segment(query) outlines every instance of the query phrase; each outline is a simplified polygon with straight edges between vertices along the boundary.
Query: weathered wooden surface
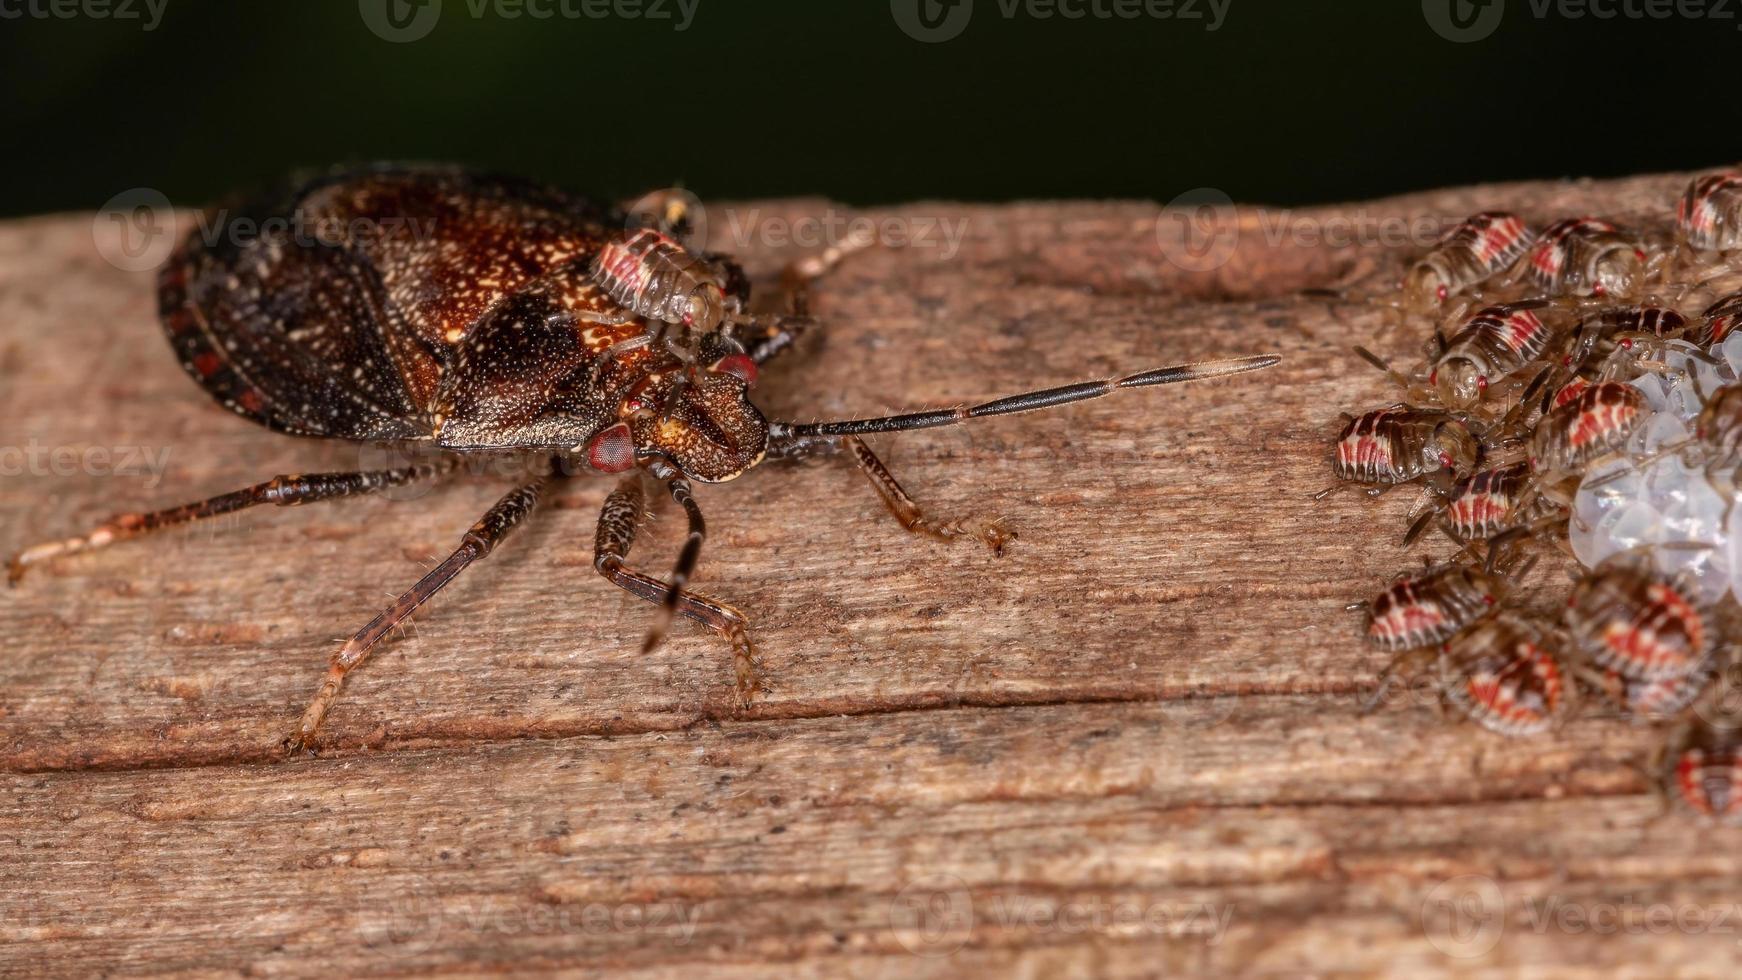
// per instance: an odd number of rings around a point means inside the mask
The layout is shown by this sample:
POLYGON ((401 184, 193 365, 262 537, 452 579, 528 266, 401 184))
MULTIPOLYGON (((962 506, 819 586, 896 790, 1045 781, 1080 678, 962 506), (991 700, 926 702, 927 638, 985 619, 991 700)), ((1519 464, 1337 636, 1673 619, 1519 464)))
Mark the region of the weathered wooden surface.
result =
MULTIPOLYGON (((1355 703, 1383 661, 1361 647, 1344 606, 1411 560, 1396 545, 1409 494, 1315 502, 1338 410, 1389 399, 1384 380, 1345 353, 1378 329, 1377 313, 1290 295, 1398 262, 1408 249, 1295 245, 1289 232, 1333 217, 1453 219, 1482 205, 1513 205, 1532 215, 1661 213, 1683 180, 1659 176, 1611 184, 1524 185, 1438 193, 1326 211, 1245 213, 1231 262, 1199 274, 1170 263, 1148 204, 911 206, 888 216, 970 220, 960 255, 922 248, 863 254, 819 289, 828 336, 765 374, 769 414, 814 417, 934 404, 1216 354, 1283 351, 1282 368, 1231 383, 1164 389, 877 443, 909 489, 939 513, 1004 513, 1023 534, 1005 557, 908 538, 844 460, 762 470, 699 494, 714 532, 698 584, 750 613, 773 687, 750 713, 731 716, 729 658, 714 637, 684 626, 653 656, 635 655, 650 612, 591 573, 591 525, 607 481, 574 483, 526 530, 459 580, 357 674, 330 719, 322 758, 275 761, 273 747, 301 709, 334 645, 416 578, 503 489, 486 475, 403 497, 271 510, 48 564, 0 600, 0 972, 284 974, 567 968, 636 975, 765 975, 773 963, 802 975, 1129 975, 1350 970, 1728 972, 1738 961, 1738 834, 1664 818, 1639 771, 1658 734, 1591 717, 1537 741, 1505 742, 1407 702, 1358 718, 1355 703)), ((0 229, 0 447, 168 449, 163 479, 24 462, 0 476, 0 553, 82 527, 116 509, 180 502, 284 472, 356 466, 358 449, 275 436, 218 411, 180 374, 157 331, 149 275, 115 270, 96 254, 88 216, 12 222, 0 229)), ((677 540, 669 519, 637 545, 642 565, 662 572, 677 540)), ((818 201, 763 205, 758 219, 820 213, 818 201)), ((777 269, 779 250, 751 243, 755 272, 777 269)))

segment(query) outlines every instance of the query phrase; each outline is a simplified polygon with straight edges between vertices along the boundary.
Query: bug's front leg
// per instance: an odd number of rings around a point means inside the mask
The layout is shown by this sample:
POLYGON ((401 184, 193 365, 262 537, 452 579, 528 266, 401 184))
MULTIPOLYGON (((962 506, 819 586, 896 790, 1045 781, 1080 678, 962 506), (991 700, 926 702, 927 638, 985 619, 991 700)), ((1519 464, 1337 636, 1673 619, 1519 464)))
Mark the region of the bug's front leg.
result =
POLYGON ((332 657, 327 675, 308 706, 297 729, 283 741, 283 747, 292 754, 312 747, 314 738, 339 693, 347 674, 365 660, 375 645, 471 563, 489 554, 535 507, 547 482, 547 478, 539 478, 509 492, 463 535, 460 547, 361 630, 332 657))
MULTIPOLYGON (((625 591, 703 624, 723 636, 731 646, 734 655, 735 689, 741 706, 747 706, 761 686, 759 667, 744 615, 732 606, 672 585, 627 567, 625 562, 647 510, 641 472, 631 472, 607 498, 600 513, 595 542, 595 569, 605 578, 625 591)), ((648 634, 648 649, 657 644, 664 634, 663 621, 648 634)), ((678 572, 687 577, 686 565, 695 563, 687 542, 684 558, 680 558, 678 572)), ((699 551, 700 532, 693 519, 691 540, 699 551)))
POLYGON ((907 531, 947 541, 970 535, 978 537, 998 556, 1002 556, 1005 546, 1019 536, 1001 516, 984 523, 977 531, 969 531, 965 519, 944 519, 928 516, 899 483, 879 457, 856 436, 846 436, 841 440, 890 512, 907 531))

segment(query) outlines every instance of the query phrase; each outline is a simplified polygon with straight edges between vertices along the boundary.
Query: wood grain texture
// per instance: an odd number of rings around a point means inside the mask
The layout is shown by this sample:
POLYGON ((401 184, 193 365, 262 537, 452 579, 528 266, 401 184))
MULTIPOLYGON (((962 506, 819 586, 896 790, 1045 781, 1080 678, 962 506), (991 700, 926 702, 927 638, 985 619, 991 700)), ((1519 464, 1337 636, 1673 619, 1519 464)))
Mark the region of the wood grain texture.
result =
MULTIPOLYGON (((1355 708, 1384 659, 1364 649, 1345 606, 1419 558, 1398 547, 1409 494, 1316 502, 1339 412, 1395 397, 1347 348, 1375 340, 1377 310, 1297 297, 1299 288, 1384 280, 1413 249, 1397 239, 1411 218, 1438 229, 1480 207, 1511 206, 1538 220, 1584 211, 1663 220, 1685 176, 1445 191, 1342 208, 1226 214, 1228 262, 1193 273, 1180 222, 1149 204, 911 205, 874 218, 968 221, 962 246, 872 250, 839 269, 815 294, 827 334, 767 370, 761 403, 771 416, 810 419, 954 402, 1209 356, 1282 351, 1281 368, 1229 382, 1168 388, 873 443, 916 497, 938 514, 1004 514, 1022 535, 1005 556, 906 536, 844 458, 766 467, 697 494, 713 530, 697 584, 748 613, 771 686, 750 712, 733 713, 729 654, 715 637, 684 625, 652 656, 636 654, 651 608, 612 589, 591 571, 592 525, 609 480, 569 482, 523 531, 459 579, 357 673, 328 721, 321 758, 279 761, 274 753, 337 645, 450 548, 507 484, 487 471, 382 498, 263 510, 47 564, 0 600, 0 973, 236 975, 559 969, 629 975, 959 976, 1363 971, 1727 973, 1742 955, 1741 834, 1665 817, 1640 772, 1661 734, 1590 716, 1540 740, 1505 741, 1443 718, 1418 691, 1365 718, 1355 708), (1364 241, 1338 247, 1311 240, 1344 227, 1364 241)), ((273 435, 225 414, 180 373, 157 330, 149 274, 119 271, 98 256, 88 215, 0 225, 0 553, 81 529, 117 510, 178 503, 276 475, 380 463, 380 452, 273 435), (161 478, 114 470, 129 446, 168 456, 161 478)), ((764 283, 793 252, 734 232, 826 212, 822 201, 781 201, 710 213, 715 246, 742 253, 764 283)), ((669 517, 643 532, 638 564, 662 574, 679 537, 669 517)), ((1394 356, 1415 343, 1396 333, 1376 342, 1394 356)))

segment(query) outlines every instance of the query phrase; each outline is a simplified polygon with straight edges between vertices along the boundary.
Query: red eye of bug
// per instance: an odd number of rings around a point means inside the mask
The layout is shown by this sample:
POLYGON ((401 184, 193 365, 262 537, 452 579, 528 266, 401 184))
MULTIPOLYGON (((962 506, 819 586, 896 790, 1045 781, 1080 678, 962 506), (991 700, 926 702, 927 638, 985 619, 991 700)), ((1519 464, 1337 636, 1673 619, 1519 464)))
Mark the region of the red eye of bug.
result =
POLYGON ((1597 283, 1592 286, 1592 295, 1600 297, 1606 295, 1606 287, 1601 283, 1597 283))
POLYGON ((1618 346, 1625 350, 1631 350, 1634 344, 1633 340, 1630 338, 1624 338, 1618 342, 1618 346))
POLYGON ((1477 377, 1476 382, 1478 389, 1485 391, 1489 383, 1487 378, 1484 374, 1477 377))
POLYGON ((713 371, 737 376, 743 380, 747 386, 754 386, 758 376, 758 368, 754 361, 745 354, 733 354, 722 358, 712 367, 713 371))
POLYGON ((1449 294, 1448 287, 1444 284, 1440 284, 1436 290, 1436 298, 1441 302, 1445 301, 1449 294))
POLYGON ((1446 469, 1452 468, 1454 462, 1450 452, 1442 451, 1439 455, 1439 459, 1442 467, 1446 469))
POLYGON ((1484 604, 1491 606, 1495 604, 1496 600, 1494 596, 1490 594, 1484 594, 1482 597, 1484 604))
POLYGON ((635 466, 635 444, 629 425, 620 422, 599 432, 587 443, 587 454, 589 465, 600 471, 610 473, 624 472, 635 466))
POLYGON ((1634 253, 1636 259, 1643 261, 1646 257, 1645 252, 1641 249, 1635 248, 1634 253))
POLYGON ((1563 366, 1570 366, 1573 362, 1573 356, 1569 354, 1563 357, 1563 366))
POLYGON ((1437 384, 1437 368, 1434 371, 1430 372, 1429 383, 1432 385, 1437 384))

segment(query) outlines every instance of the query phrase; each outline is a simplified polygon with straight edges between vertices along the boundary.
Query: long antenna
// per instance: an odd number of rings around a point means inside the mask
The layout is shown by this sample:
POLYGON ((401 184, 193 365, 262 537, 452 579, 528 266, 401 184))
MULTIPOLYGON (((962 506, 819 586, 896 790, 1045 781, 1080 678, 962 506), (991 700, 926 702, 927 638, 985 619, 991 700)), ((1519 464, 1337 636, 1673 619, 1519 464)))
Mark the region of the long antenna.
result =
POLYGON ((905 431, 953 425, 972 419, 1025 412, 1104 396, 1118 390, 1209 379, 1263 369, 1279 363, 1281 356, 1271 354, 1164 367, 1121 378, 1076 383, 1009 396, 974 406, 911 413, 874 418, 806 424, 775 423, 770 426, 770 438, 785 440, 809 437, 833 437, 905 431))

